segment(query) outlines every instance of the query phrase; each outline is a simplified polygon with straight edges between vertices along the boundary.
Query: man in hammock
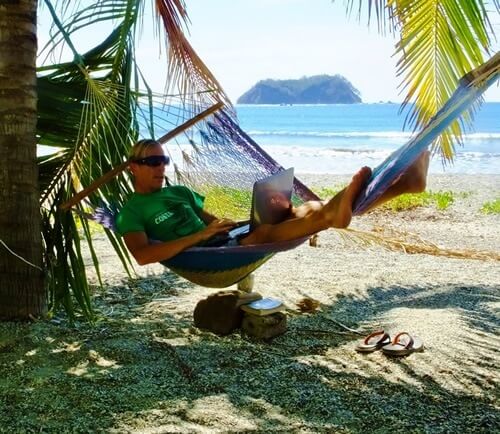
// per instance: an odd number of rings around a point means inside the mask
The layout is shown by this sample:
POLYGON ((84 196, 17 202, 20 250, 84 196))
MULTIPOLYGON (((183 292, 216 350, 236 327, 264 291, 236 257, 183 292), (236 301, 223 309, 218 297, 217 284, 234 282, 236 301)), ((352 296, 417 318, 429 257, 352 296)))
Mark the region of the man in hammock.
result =
MULTIPOLYGON (((134 177, 135 192, 119 213, 116 223, 118 231, 123 236, 127 247, 139 264, 144 265, 169 259, 188 248, 205 242, 216 235, 225 233, 236 225, 231 219, 218 218, 203 209, 204 197, 184 186, 172 186, 164 187, 165 175, 165 168, 169 161, 160 143, 153 140, 141 140, 132 147, 130 169, 134 177), (161 243, 150 243, 149 239, 159 240, 161 243)), ((310 201, 290 210, 290 218, 280 223, 272 225, 264 224, 259 226, 239 241, 239 245, 262 244, 295 239, 313 234, 329 228, 346 228, 351 222, 353 202, 371 175, 371 170, 367 167, 363 167, 355 174, 347 187, 327 201, 310 201)), ((424 191, 429 161, 429 154, 427 150, 369 209, 373 208, 403 193, 414 193, 424 191)))

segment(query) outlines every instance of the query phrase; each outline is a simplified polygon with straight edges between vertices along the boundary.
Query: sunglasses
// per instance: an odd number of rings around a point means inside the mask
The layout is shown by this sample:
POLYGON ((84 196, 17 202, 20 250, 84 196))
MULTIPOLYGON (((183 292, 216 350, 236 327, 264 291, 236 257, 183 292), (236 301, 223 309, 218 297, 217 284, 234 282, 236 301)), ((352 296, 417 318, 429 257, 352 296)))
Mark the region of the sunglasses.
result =
POLYGON ((156 167, 161 165, 162 164, 168 165, 170 161, 170 157, 163 155, 160 155, 156 156, 149 156, 141 159, 133 160, 133 164, 134 163, 141 165, 145 165, 151 167, 156 167))

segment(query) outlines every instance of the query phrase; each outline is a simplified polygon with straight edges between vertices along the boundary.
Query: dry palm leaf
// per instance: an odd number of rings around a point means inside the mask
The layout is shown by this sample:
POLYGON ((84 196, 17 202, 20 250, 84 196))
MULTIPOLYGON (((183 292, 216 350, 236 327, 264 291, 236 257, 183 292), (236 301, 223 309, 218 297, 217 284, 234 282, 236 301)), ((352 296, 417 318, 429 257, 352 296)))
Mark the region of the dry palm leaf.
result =
POLYGON ((316 311, 319 307, 320 306, 320 302, 311 298, 307 297, 303 298, 303 299, 296 303, 296 305, 299 309, 301 313, 308 313, 316 311))
POLYGON ((378 227, 374 227, 371 232, 351 229, 344 229, 339 231, 339 233, 345 241, 349 241, 366 246, 378 245, 393 251, 402 251, 409 254, 424 254, 462 259, 491 260, 500 261, 500 253, 492 251, 484 251, 472 249, 452 249, 441 247, 433 243, 423 239, 419 235, 408 232, 378 227))

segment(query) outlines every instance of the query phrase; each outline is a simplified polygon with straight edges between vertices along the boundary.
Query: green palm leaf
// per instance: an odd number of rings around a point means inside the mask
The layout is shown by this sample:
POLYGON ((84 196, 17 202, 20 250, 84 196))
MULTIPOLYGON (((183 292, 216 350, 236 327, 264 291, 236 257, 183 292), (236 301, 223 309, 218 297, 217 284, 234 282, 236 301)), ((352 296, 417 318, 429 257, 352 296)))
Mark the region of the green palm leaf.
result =
MULTIPOLYGON (((124 161, 131 143, 137 139, 142 129, 155 136, 154 95, 143 79, 134 56, 135 36, 144 1, 134 0, 104 0, 80 9, 76 8, 68 17, 60 20, 50 2, 46 0, 55 22, 53 39, 43 51, 45 58, 51 58, 67 45, 73 53, 74 61, 44 65, 39 68, 38 86, 39 94, 38 144, 55 147, 58 151, 51 155, 39 158, 39 168, 44 242, 46 251, 45 262, 50 274, 49 285, 52 310, 62 305, 73 319, 75 314, 75 300, 80 311, 88 318, 92 318, 92 309, 79 237, 85 237, 99 278, 99 259, 94 251, 89 223, 83 218, 80 223, 80 234, 73 213, 62 213, 58 208, 78 191, 124 161), (80 54, 71 39, 77 31, 91 31, 93 24, 111 21, 116 27, 104 41, 84 54, 80 54), (138 91, 141 85, 147 92, 138 91)), ((227 99, 213 76, 189 45, 182 32, 182 26, 187 17, 182 1, 155 1, 160 16, 166 27, 167 40, 170 50, 167 66, 170 72, 170 88, 180 94, 181 100, 189 94, 193 93, 192 112, 209 100, 227 99)), ((121 176, 103 186, 83 203, 76 205, 77 212, 86 214, 88 205, 93 207, 99 204, 123 203, 132 188, 128 176, 121 176)), ((111 243, 130 273, 130 260, 123 242, 110 231, 106 231, 111 243)), ((162 122, 161 129, 167 125, 162 122)))
MULTIPOLYGON (((132 71, 129 44, 123 44, 123 26, 119 26, 102 44, 81 56, 75 56, 75 61, 41 68, 43 75, 38 78, 39 100, 39 118, 37 127, 40 144, 52 146, 61 150, 50 156, 39 159, 43 231, 46 255, 45 260, 47 268, 50 272, 49 286, 53 310, 62 304, 70 316, 74 315, 72 301, 74 297, 85 316, 91 319, 92 315, 89 292, 76 224, 72 214, 59 212, 59 206, 75 193, 81 186, 88 185, 93 179, 123 160, 130 143, 138 136, 133 110, 135 101, 129 86, 132 71), (123 60, 119 65, 116 61, 118 56, 123 60), (71 288, 71 297, 67 285, 71 288), (120 57, 116 52, 123 52, 120 57)), ((108 186, 90 200, 94 204, 103 199, 123 200, 124 195, 131 190, 126 179, 108 186)), ((91 255, 99 277, 99 261, 93 249, 88 222, 82 219, 81 226, 91 251, 91 255)), ((119 252, 125 251, 120 240, 112 240, 119 252)), ((126 267, 128 257, 122 254, 123 263, 126 267)), ((80 211, 86 211, 81 204, 80 211)))
MULTIPOLYGON (((399 57, 397 72, 402 79, 400 87, 405 93, 402 108, 408 111, 405 124, 414 130, 426 124, 451 96, 458 84, 459 79, 469 71, 483 63, 485 55, 489 53, 493 29, 490 23, 486 6, 487 2, 479 0, 368 0, 368 13, 377 10, 377 21, 390 21, 393 31, 400 33, 400 40, 396 45, 396 53, 399 57)), ((445 161, 453 158, 455 144, 461 142, 463 126, 456 120, 437 140, 433 145, 433 150, 439 150, 445 161)), ((471 120, 475 106, 463 117, 467 123, 471 120)), ((497 13, 500 6, 499 0, 493 0, 497 13)), ((354 1, 350 0, 347 7, 352 8, 354 1)), ((363 2, 358 0, 360 11, 363 2)))
MULTIPOLYGON (((83 10, 69 20, 66 28, 54 17, 60 31, 54 35, 54 47, 64 40, 74 51, 74 61, 41 67, 38 81, 39 97, 39 114, 38 129, 39 143, 61 149, 56 154, 39 159, 43 230, 46 267, 50 270, 48 282, 52 309, 56 310, 61 304, 73 320, 74 316, 73 298, 86 318, 92 319, 90 297, 74 214, 61 212, 58 207, 83 186, 88 185, 92 180, 123 160, 131 141, 137 137, 137 128, 133 112, 135 101, 130 88, 131 76, 133 71, 130 34, 134 24, 134 6, 138 2, 102 2, 124 4, 129 7, 113 8, 114 16, 110 17, 109 10, 104 7, 100 10, 108 19, 122 17, 122 21, 102 43, 83 55, 79 55, 71 42, 71 34, 80 28, 87 17, 95 17, 92 7, 83 10)), ((120 201, 131 188, 125 178, 113 184, 108 185, 89 201, 94 204, 106 198, 120 201)), ((99 261, 94 250, 88 220, 81 219, 82 234, 86 239, 97 274, 100 280, 99 261)), ((107 231, 127 270, 129 261, 122 242, 107 231)), ((79 204, 79 211, 86 211, 85 207, 79 204)))
MULTIPOLYGON (((456 88, 460 78, 472 69, 484 62, 483 54, 487 51, 490 44, 487 29, 487 15, 481 2, 470 0, 450 0, 446 1, 426 0, 415 2, 406 0, 395 3, 395 12, 402 26, 401 39, 396 48, 400 58, 398 65, 398 73, 403 79, 402 86, 407 92, 403 104, 416 103, 410 107, 408 122, 414 129, 425 125, 450 97, 456 88)), ((460 143, 462 127, 456 120, 446 132, 434 143, 434 147, 440 149, 442 156, 450 161, 454 154, 454 139, 460 143)), ((469 121, 470 116, 464 118, 469 121)))

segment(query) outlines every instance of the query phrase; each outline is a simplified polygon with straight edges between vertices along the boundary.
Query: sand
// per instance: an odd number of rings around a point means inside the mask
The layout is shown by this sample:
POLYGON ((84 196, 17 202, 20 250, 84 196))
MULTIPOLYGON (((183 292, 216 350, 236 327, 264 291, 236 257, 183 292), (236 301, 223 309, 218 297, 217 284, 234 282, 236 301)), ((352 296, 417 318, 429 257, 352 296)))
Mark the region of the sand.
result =
MULTIPOLYGON (((157 266, 135 267, 139 278, 129 280, 102 235, 95 235, 105 284, 104 292, 96 288, 95 301, 100 320, 95 327, 81 325, 77 330, 59 325, 40 333, 51 336, 48 350, 54 363, 65 371, 59 382, 43 382, 34 390, 51 397, 62 389, 55 402, 64 398, 65 419, 50 422, 55 433, 59 427, 75 432, 84 431, 159 433, 170 432, 492 432, 500 430, 499 384, 500 264, 498 260, 455 259, 443 256, 404 253, 375 246, 367 247, 333 230, 320 234, 318 248, 305 244, 289 252, 279 253, 255 273, 255 292, 280 299, 287 305, 288 331, 270 342, 255 342, 237 332, 223 338, 192 326, 192 312, 197 302, 216 290, 198 287, 157 266), (362 335, 351 333, 340 324, 367 334, 381 327, 393 336, 403 330, 423 339, 425 350, 401 359, 389 358, 380 351, 361 355, 354 350, 362 335), (296 304, 306 296, 320 302, 318 311, 300 314, 296 304)), ((456 201, 447 210, 439 211, 432 206, 399 213, 378 211, 353 220, 352 227, 366 232, 381 226, 387 234, 411 232, 446 249, 500 252, 500 214, 486 215, 479 211, 483 203, 500 198, 500 176, 430 176, 428 190, 452 190, 456 201)), ((300 178, 311 186, 331 186, 348 180, 344 177, 303 174, 300 178)), ((12 419, 13 427, 24 427, 21 419, 12 419)), ((90 281, 97 282, 89 266, 90 281)))
MULTIPOLYGON (((283 360, 274 357, 272 364, 284 363, 283 370, 292 369, 292 379, 282 373, 282 381, 300 386, 304 375, 303 393, 308 394, 307 381, 323 383, 323 393, 335 398, 338 376, 360 379, 368 390, 371 381, 388 385, 388 390, 404 392, 410 390, 423 400, 432 399, 432 395, 461 396, 488 403, 498 425, 499 348, 500 265, 498 261, 466 260, 385 250, 377 246, 363 247, 332 230, 321 234, 318 247, 302 246, 292 251, 279 254, 255 273, 255 290, 263 295, 279 298, 289 307, 288 332, 265 346, 265 351, 283 353, 283 360), (346 331, 330 319, 367 333, 381 327, 393 335, 403 330, 420 337, 425 343, 425 352, 396 361, 379 352, 362 356, 354 351, 359 336, 338 334, 346 331), (305 315, 298 315, 296 305, 305 296, 321 302, 319 311, 305 315)), ((441 211, 428 207, 400 213, 376 212, 353 220, 352 228, 368 231, 375 227, 383 227, 385 231, 410 232, 447 249, 469 249, 500 253, 500 215, 483 215, 479 210, 484 203, 500 198, 500 176, 483 176, 443 175, 429 177, 428 191, 454 191, 455 202, 448 210, 441 211)), ((189 345, 192 312, 196 302, 214 291, 189 284, 182 280, 174 280, 169 290, 176 296, 154 299, 147 305, 147 316, 160 319, 166 315, 176 319, 177 335, 182 330, 179 344, 189 345)), ((193 403, 193 412, 214 412, 217 416, 207 422, 197 422, 192 428, 226 429, 229 423, 235 430, 256 429, 258 425, 250 413, 233 407, 222 389, 220 393, 207 395, 201 402, 193 403)), ((258 400, 262 418, 276 418, 274 426, 289 430, 293 420, 307 421, 307 409, 301 408, 296 412, 275 402, 253 396, 248 402, 258 400)), ((304 174, 299 177, 309 185, 329 186, 348 181, 345 177, 304 174)), ((409 406, 405 415, 397 408, 395 423, 389 413, 390 423, 400 427, 411 425, 413 409, 409 406)), ((349 421, 356 417, 356 409, 342 409, 350 414, 343 417, 324 417, 324 424, 309 429, 327 429, 330 422, 349 421)), ((137 268, 139 274, 150 277, 165 270, 154 266, 137 268)), ((114 272, 106 272, 106 279, 113 284, 124 276, 114 265, 114 272)), ((377 394, 384 393, 384 388, 366 392, 377 406, 377 394)), ((450 420, 463 425, 466 416, 455 414, 450 420)), ((434 423, 422 421, 417 430, 425 430, 434 423)), ((217 361, 207 360, 207 369, 216 369, 217 361)), ((241 392, 257 395, 248 384, 241 392)), ((213 340, 215 346, 227 341, 230 337, 213 340)), ((282 392, 279 386, 274 385, 277 398, 282 392)), ((255 381, 263 380, 260 372, 255 375, 255 381)), ((252 370, 252 360, 248 360, 248 370, 252 370)), ((260 358, 258 350, 251 358, 260 358)), ((476 424, 483 415, 477 414, 476 424)))

